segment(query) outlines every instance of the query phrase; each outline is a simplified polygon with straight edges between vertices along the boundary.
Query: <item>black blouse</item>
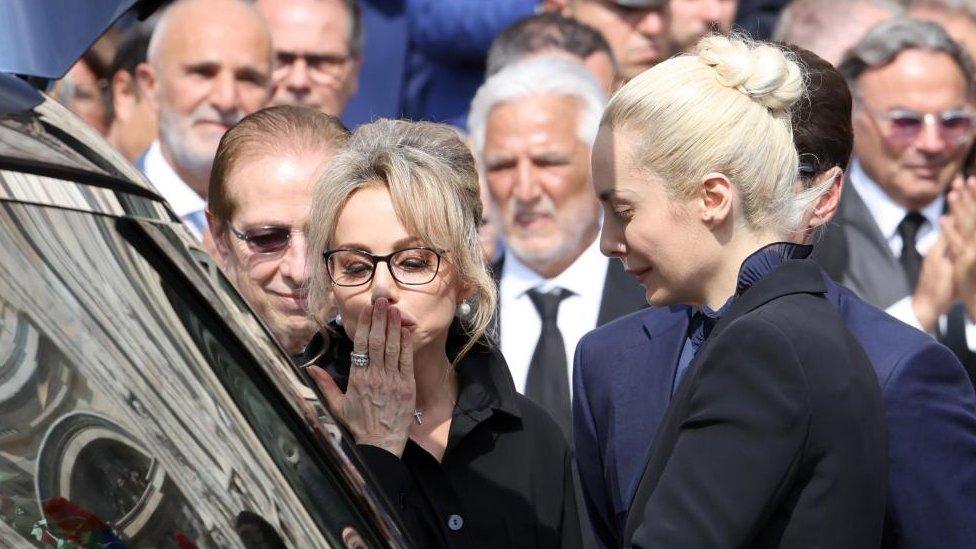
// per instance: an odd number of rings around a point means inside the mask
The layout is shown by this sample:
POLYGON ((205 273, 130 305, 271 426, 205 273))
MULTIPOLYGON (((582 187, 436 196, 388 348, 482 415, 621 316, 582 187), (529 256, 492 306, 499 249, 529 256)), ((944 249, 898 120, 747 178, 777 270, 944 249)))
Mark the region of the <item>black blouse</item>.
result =
MULTIPOLYGON (((543 410, 516 391, 506 363, 498 351, 479 343, 457 365, 459 391, 444 455, 441 463, 420 446, 408 440, 402 459, 376 446, 358 445, 364 463, 400 512, 411 537, 419 547, 530 547, 534 548, 581 547, 578 518, 573 486, 570 447, 552 418, 543 410)), ((344 391, 348 380, 350 341, 341 329, 329 349, 323 349, 325 338, 319 333, 302 356, 327 370, 344 391)), ((455 326, 449 339, 449 357, 464 339, 455 326)))

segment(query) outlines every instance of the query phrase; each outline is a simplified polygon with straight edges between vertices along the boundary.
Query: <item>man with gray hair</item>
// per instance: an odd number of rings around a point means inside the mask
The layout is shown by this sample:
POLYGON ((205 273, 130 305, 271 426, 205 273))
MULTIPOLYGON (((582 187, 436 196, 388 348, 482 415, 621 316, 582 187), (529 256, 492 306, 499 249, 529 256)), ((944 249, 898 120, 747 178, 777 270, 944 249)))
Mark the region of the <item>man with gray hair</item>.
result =
POLYGON ((513 64, 488 79, 477 92, 470 111, 468 123, 490 194, 501 216, 507 253, 494 268, 499 281, 499 340, 517 388, 549 411, 571 439, 570 382, 571 356, 580 337, 595 327, 644 306, 643 290, 624 271, 621 262, 604 257, 599 250, 600 205, 590 186, 590 151, 607 98, 590 72, 581 63, 558 57, 540 56, 513 64))
POLYGON ((158 117, 159 137, 137 164, 194 234, 200 239, 207 232, 204 212, 212 163, 220 139, 227 130, 245 116, 263 107, 268 100, 271 63, 271 39, 265 22, 253 7, 240 0, 181 0, 168 7, 158 22, 149 43, 146 63, 137 66, 136 75, 158 117))
POLYGON ((815 53, 835 66, 839 64, 845 52, 861 38, 870 28, 883 21, 901 14, 905 10, 896 0, 793 0, 781 13, 773 34, 773 40, 781 42, 794 44, 815 53))
MULTIPOLYGON (((974 333, 972 319, 963 314, 945 317, 956 300, 972 301, 973 295, 959 294, 976 283, 963 263, 976 254, 976 233, 961 234, 966 250, 951 249, 943 227, 973 231, 967 210, 947 212, 947 194, 955 179, 956 196, 972 197, 976 183, 961 184, 964 163, 973 143, 974 66, 967 53, 935 23, 899 18, 877 25, 851 50, 839 68, 852 88, 854 100, 853 126, 855 134, 854 157, 839 212, 814 255, 832 277, 897 318, 930 333, 974 333)), ((976 337, 968 336, 968 343, 954 348, 963 363, 968 364, 976 337)))

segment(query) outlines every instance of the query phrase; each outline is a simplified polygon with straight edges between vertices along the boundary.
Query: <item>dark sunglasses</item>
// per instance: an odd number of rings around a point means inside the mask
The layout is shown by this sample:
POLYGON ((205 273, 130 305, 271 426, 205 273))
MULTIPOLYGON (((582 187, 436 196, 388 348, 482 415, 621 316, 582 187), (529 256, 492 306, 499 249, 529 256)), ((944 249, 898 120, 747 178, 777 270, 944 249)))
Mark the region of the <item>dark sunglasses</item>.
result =
POLYGON ((279 252, 283 250, 289 246, 291 238, 292 232, 303 232, 302 230, 284 226, 265 226, 248 229, 244 231, 238 231, 227 221, 227 226, 232 234, 239 239, 245 242, 251 251, 258 254, 269 254, 279 252))

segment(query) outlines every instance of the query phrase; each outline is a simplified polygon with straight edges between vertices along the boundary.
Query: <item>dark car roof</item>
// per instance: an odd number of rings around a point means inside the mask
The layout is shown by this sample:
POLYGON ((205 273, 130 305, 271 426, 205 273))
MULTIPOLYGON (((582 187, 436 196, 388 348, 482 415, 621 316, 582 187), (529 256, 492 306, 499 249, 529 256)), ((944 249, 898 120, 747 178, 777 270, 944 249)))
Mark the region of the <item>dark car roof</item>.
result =
POLYGON ((132 0, 3 0, 0 5, 0 72, 47 79, 60 79, 75 62, 120 17, 134 8, 146 15, 162 1, 132 0))

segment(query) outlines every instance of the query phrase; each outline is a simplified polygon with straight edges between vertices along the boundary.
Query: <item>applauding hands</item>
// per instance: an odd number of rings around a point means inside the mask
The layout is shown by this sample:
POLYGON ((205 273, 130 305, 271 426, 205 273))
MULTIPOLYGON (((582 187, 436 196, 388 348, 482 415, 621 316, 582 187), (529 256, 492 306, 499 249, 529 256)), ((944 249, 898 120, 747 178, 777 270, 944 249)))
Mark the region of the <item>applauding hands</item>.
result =
POLYGON ((954 181, 948 197, 949 213, 941 218, 941 234, 937 242, 927 253, 922 268, 913 301, 913 309, 923 329, 929 332, 934 331, 938 318, 947 312, 954 301, 962 300, 970 318, 976 318, 976 176, 965 179, 959 177, 954 181))

